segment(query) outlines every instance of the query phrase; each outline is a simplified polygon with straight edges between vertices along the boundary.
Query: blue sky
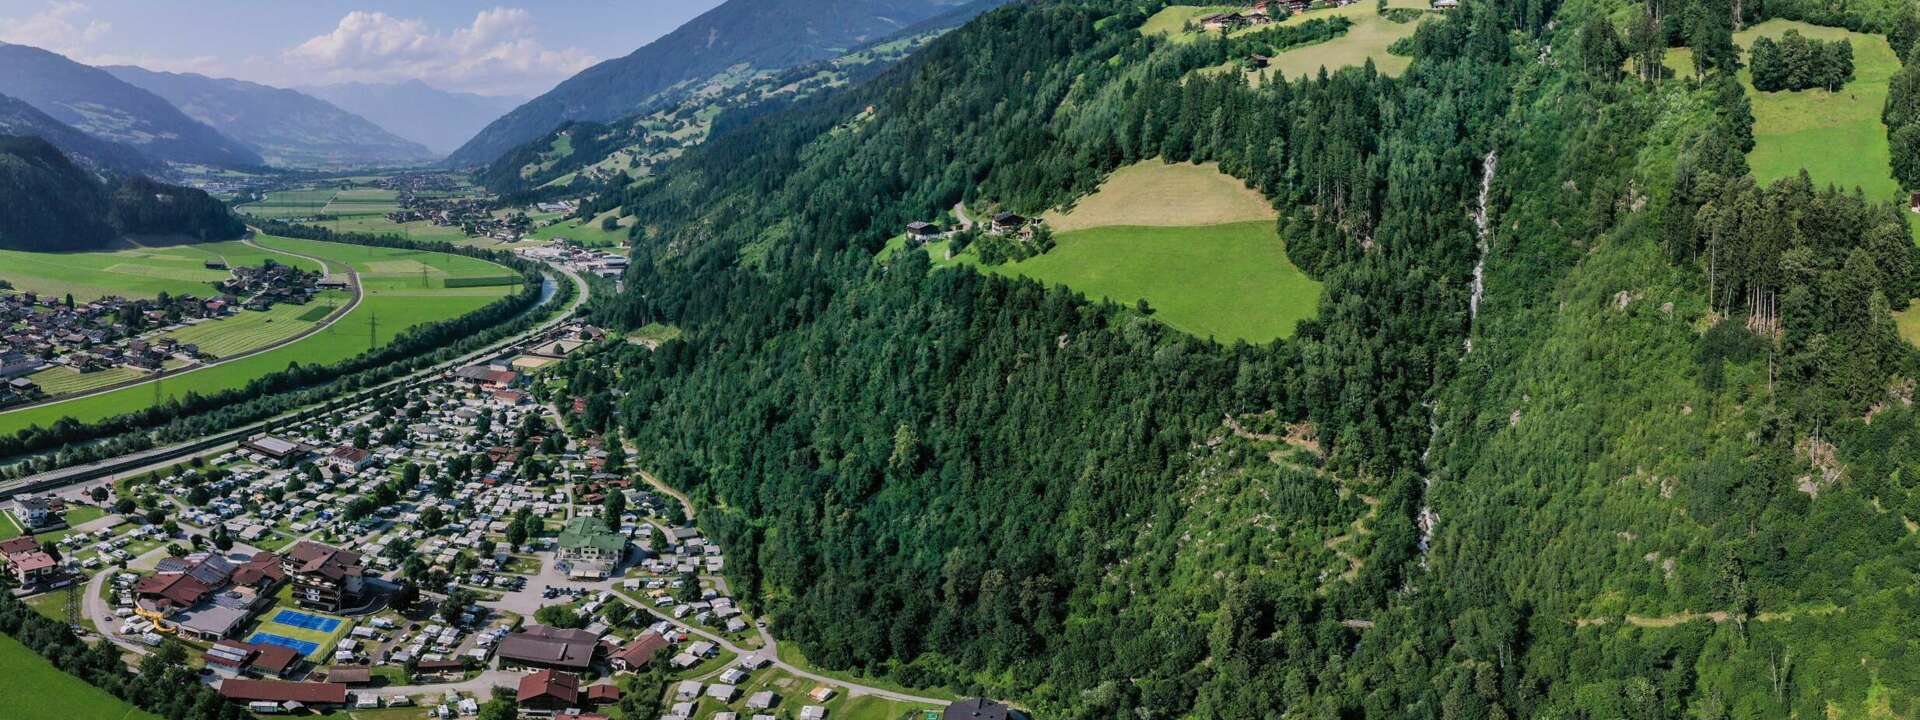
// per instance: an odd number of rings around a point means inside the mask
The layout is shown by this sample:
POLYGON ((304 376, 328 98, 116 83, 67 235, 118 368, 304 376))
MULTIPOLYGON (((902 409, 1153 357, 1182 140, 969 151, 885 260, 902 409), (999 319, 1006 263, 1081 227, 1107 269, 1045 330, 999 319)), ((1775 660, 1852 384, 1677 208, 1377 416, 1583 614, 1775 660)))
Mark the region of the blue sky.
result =
POLYGON ((349 81, 389 82, 418 78, 443 89, 532 97, 595 62, 628 53, 718 4, 721 0, 538 0, 477 2, 437 0, 431 2, 300 0, 0 0, 0 41, 39 46, 90 64, 135 64, 159 70, 193 72, 287 86, 349 81))

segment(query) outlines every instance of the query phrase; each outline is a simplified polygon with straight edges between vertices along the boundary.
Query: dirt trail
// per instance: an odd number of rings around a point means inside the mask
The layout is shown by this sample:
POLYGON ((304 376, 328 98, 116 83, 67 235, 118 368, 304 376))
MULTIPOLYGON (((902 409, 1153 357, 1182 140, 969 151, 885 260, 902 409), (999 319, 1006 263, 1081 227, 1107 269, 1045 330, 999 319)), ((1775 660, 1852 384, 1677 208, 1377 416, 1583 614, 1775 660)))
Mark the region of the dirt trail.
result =
MULTIPOLYGON (((1718 624, 1735 620, 1734 616, 1726 611, 1710 611, 1704 612, 1683 611, 1657 616, 1645 616, 1628 613, 1621 618, 1625 624, 1637 627, 1656 628, 1672 627, 1696 620, 1705 620, 1718 624)), ((1818 616, 1843 613, 1847 610, 1843 607, 1818 607, 1796 610, 1758 612, 1750 619, 1755 622, 1790 621, 1798 616, 1818 616)), ((1616 620, 1611 617, 1576 618, 1573 623, 1579 627, 1608 625, 1616 620)))

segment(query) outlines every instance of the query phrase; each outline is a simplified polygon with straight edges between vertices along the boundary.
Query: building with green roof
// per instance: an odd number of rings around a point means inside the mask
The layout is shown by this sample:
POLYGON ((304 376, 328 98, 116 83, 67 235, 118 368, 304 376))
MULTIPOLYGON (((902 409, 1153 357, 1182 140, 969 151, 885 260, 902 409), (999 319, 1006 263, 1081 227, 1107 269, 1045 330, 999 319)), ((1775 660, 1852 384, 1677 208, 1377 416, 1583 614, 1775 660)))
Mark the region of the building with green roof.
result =
POLYGON ((561 559, 610 562, 617 563, 624 559, 628 542, 623 535, 606 529, 603 523, 597 518, 577 517, 568 522, 558 537, 558 554, 561 559))

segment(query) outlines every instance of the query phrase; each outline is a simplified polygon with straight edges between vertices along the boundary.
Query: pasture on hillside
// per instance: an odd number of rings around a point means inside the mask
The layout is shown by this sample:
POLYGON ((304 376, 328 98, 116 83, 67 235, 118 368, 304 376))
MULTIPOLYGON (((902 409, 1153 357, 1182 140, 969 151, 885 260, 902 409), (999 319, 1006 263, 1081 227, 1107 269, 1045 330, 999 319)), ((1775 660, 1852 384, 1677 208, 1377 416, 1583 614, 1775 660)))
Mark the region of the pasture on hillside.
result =
POLYGON ((12 637, 0 634, 0 674, 0 716, 12 720, 158 720, 157 716, 140 710, 85 682, 60 670, 12 637))
MULTIPOLYGON (((1818 185, 1833 184, 1845 189, 1860 188, 1871 198, 1891 200, 1901 197, 1893 177, 1886 129, 1880 118, 1887 97, 1890 77, 1901 66, 1884 37, 1795 21, 1769 20, 1735 34, 1735 43, 1744 51, 1757 37, 1781 38, 1789 29, 1818 40, 1848 39, 1854 50, 1855 77, 1836 93, 1822 89, 1764 92, 1754 89, 1749 70, 1742 69, 1739 75, 1753 107, 1755 148, 1747 157, 1754 176, 1761 184, 1797 174, 1804 168, 1818 185)), ((1670 49, 1664 62, 1679 78, 1692 76, 1692 56, 1688 47, 1670 49)))
POLYGON ((628 230, 633 225, 633 217, 619 218, 617 209, 605 212, 583 221, 563 221, 535 229, 527 235, 525 239, 543 242, 556 238, 564 237, 588 247, 605 248, 616 248, 625 244, 628 230), (616 218, 617 228, 611 231, 601 229, 602 222, 609 217, 616 218))
MULTIPOLYGON (((1320 18, 1345 17, 1354 23, 1346 33, 1329 40, 1288 49, 1273 56, 1268 68, 1244 72, 1251 83, 1275 76, 1296 79, 1314 76, 1324 66, 1330 73, 1345 67, 1359 66, 1371 59, 1379 73, 1398 77, 1411 65, 1411 57, 1389 53, 1388 48, 1394 43, 1413 34, 1420 23, 1437 16, 1430 13, 1410 22, 1395 22, 1382 15, 1374 3, 1356 2, 1335 8, 1318 8, 1290 16, 1273 25, 1252 26, 1229 32, 1237 37, 1275 26, 1296 25, 1320 18)), ((1168 35, 1176 42, 1190 42, 1219 31, 1182 31, 1186 24, 1196 18, 1218 12, 1245 11, 1245 5, 1178 5, 1165 8, 1149 18, 1139 30, 1145 35, 1168 35)), ((1389 0, 1388 8, 1426 11, 1429 5, 1423 0, 1389 0)), ((1212 72, 1239 72, 1237 65, 1231 63, 1208 70, 1212 72)))
POLYGON ((1287 257, 1285 243, 1277 234, 1275 212, 1263 197, 1211 165, 1171 164, 1151 160, 1116 170, 1097 192, 1077 201, 1071 209, 1046 213, 1044 218, 1056 231, 1056 248, 1023 261, 983 267, 971 249, 948 259, 946 241, 932 243, 928 249, 937 265, 968 264, 990 272, 1029 277, 1046 284, 1059 283, 1090 296, 1128 305, 1145 298, 1157 320, 1194 336, 1259 343, 1291 336, 1298 322, 1315 315, 1321 284, 1305 276, 1287 257))
POLYGON ((12 433, 34 425, 47 425, 66 416, 81 422, 92 422, 147 406, 159 399, 181 397, 190 392, 204 395, 240 387, 256 378, 285 369, 290 363, 329 365, 386 343, 408 328, 464 315, 516 290, 514 284, 485 284, 461 287, 463 283, 500 281, 519 276, 509 269, 480 259, 429 252, 267 236, 256 239, 263 246, 322 258, 334 265, 353 267, 359 273, 365 297, 359 306, 331 326, 290 344, 248 357, 104 393, 0 413, 0 433, 12 433))
POLYGON ((281 264, 312 270, 320 269, 316 263, 248 246, 240 241, 158 244, 136 238, 122 241, 111 248, 96 251, 52 253, 0 249, 0 277, 19 290, 60 297, 70 293, 81 303, 112 295, 151 298, 162 292, 208 297, 215 293, 212 283, 229 278, 229 270, 206 268, 208 260, 222 260, 230 267, 258 265, 269 259, 281 264))

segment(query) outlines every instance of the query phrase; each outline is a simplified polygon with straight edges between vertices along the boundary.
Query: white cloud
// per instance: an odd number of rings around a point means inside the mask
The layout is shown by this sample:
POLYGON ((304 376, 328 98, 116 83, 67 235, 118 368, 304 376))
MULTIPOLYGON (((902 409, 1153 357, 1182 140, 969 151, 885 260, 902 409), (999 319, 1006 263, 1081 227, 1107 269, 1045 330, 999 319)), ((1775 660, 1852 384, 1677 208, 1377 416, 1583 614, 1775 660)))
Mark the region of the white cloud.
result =
POLYGON ((535 38, 533 16, 524 9, 498 7, 478 13, 471 25, 447 32, 431 27, 421 20, 398 18, 379 11, 353 11, 343 17, 332 31, 312 38, 284 52, 289 71, 325 82, 356 81, 388 82, 415 79, 464 90, 499 93, 536 93, 594 63, 595 58, 580 48, 550 49, 535 38))
POLYGON ((38 12, 23 18, 0 18, 0 42, 30 45, 63 53, 82 52, 89 45, 105 36, 111 29, 111 23, 89 18, 91 10, 86 4, 72 1, 50 2, 38 12))
POLYGON ((112 47, 114 43, 106 42, 113 29, 112 23, 92 18, 93 9, 85 3, 64 0, 49 3, 38 12, 23 18, 0 18, 0 42, 34 46, 62 54, 78 62, 94 66, 115 65, 136 65, 157 70, 210 73, 219 72, 222 66, 218 58, 208 55, 189 57, 160 57, 99 50, 102 46, 112 47))

